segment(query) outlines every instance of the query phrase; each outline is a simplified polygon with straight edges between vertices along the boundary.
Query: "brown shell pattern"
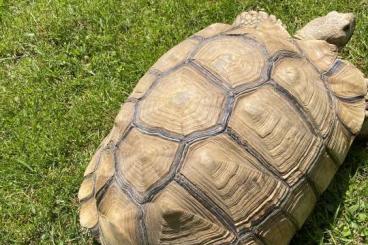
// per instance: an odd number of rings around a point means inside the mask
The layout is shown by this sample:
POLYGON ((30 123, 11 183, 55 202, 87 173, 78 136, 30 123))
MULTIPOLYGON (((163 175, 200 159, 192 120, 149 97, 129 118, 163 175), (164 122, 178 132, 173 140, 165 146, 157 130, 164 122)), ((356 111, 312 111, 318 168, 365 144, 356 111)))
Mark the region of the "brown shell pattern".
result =
POLYGON ((128 100, 122 107, 116 119, 112 130, 102 143, 87 168, 77 197, 81 200, 80 223, 95 232, 104 244, 286 244, 302 225, 313 208, 319 194, 324 191, 344 159, 354 137, 361 127, 364 116, 364 96, 367 92, 362 73, 348 62, 337 59, 335 48, 323 41, 294 41, 275 19, 262 15, 260 23, 252 14, 246 17, 253 24, 236 26, 221 24, 213 24, 178 45, 161 57, 138 83, 128 100))

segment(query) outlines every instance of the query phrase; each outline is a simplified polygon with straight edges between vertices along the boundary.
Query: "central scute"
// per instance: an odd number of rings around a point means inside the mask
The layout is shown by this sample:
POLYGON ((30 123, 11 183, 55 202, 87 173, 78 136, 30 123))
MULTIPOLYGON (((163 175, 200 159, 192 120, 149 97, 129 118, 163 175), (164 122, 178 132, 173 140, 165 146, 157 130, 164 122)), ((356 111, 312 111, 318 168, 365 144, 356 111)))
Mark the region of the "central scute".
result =
POLYGON ((139 120, 149 127, 159 128, 181 135, 187 135, 193 132, 205 130, 217 124, 221 114, 221 110, 225 101, 225 95, 221 90, 213 85, 201 74, 188 64, 179 68, 161 79, 155 88, 140 105, 139 120))
POLYGON ((262 71, 266 65, 265 54, 262 49, 255 44, 253 40, 236 37, 228 37, 226 36, 221 38, 208 41, 201 46, 193 57, 194 61, 198 63, 227 83, 233 88, 239 85, 255 82, 261 79, 262 71))

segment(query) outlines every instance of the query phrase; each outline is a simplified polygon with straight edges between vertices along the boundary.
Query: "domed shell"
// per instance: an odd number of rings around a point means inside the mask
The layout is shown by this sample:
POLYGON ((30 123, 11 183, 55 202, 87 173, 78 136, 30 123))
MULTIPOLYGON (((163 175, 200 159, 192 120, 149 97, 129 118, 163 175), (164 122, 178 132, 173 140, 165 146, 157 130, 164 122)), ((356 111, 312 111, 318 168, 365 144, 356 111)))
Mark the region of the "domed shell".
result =
POLYGON ((323 41, 305 41, 292 39, 279 21, 261 12, 247 12, 239 16, 234 25, 214 24, 195 34, 163 55, 141 79, 118 114, 111 132, 103 141, 87 168, 78 196, 81 202, 80 219, 82 226, 89 228, 106 244, 285 244, 302 225, 313 208, 317 198, 326 188, 344 159, 354 137, 361 127, 364 116, 364 96, 368 93, 362 73, 348 62, 337 59, 336 48, 323 41))

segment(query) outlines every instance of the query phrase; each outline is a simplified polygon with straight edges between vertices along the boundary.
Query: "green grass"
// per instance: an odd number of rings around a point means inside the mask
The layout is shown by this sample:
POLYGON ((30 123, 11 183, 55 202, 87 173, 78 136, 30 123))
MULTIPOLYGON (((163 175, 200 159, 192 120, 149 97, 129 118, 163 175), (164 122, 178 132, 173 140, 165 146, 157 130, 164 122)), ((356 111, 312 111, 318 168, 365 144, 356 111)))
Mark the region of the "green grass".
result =
MULTIPOLYGON (((0 0, 0 199, 0 244, 79 244, 92 243, 92 239, 79 226, 77 193, 84 169, 97 146, 110 129, 121 102, 125 100, 137 81, 154 62, 159 57, 175 44, 197 31, 214 22, 231 23, 237 14, 247 9, 263 9, 276 15, 288 26, 289 31, 293 32, 315 16, 323 15, 332 10, 353 11, 358 17, 357 31, 343 55, 368 74, 368 0, 330 0, 326 1, 306 0, 262 1, 209 0, 205 1, 185 0, 134 0, 85 0, 41 0, 37 1, 25 0, 0 0)), ((368 154, 362 145, 356 144, 347 160, 328 190, 319 202, 315 211, 293 241, 294 244, 368 244, 368 154)))

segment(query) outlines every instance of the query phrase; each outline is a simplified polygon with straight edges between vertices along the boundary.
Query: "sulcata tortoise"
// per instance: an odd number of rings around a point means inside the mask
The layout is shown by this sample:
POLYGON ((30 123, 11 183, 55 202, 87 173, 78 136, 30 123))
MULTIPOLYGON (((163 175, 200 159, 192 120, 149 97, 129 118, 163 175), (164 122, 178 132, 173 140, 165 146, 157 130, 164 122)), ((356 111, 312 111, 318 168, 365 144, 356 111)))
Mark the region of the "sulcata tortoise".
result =
MULTIPOLYGON (((309 215, 318 197, 326 188, 344 159, 353 140, 360 133, 366 114, 367 81, 356 67, 338 57, 338 50, 346 44, 352 35, 355 23, 353 15, 333 12, 313 20, 291 37, 279 20, 263 12, 250 11, 241 13, 232 25, 213 24, 185 40, 163 55, 140 80, 116 117, 113 129, 103 141, 86 169, 78 196, 81 202, 80 221, 82 226, 88 228, 105 244, 287 244, 309 215)), ((361 135, 367 135, 367 125, 361 135)))

